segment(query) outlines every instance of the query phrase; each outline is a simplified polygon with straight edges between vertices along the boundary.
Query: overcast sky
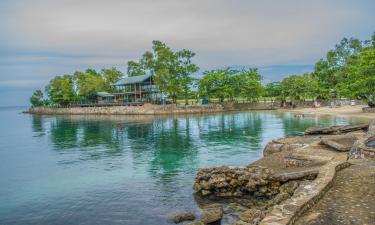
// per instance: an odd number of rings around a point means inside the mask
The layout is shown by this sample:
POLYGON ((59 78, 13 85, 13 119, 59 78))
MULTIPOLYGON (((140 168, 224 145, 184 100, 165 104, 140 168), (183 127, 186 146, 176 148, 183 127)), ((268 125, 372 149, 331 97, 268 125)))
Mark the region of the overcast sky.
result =
POLYGON ((253 0, 127 0, 0 0, 0 105, 28 105, 28 98, 36 88, 43 88, 51 78, 57 75, 69 74, 90 67, 97 69, 114 66, 125 72, 127 61, 139 58, 144 51, 150 49, 152 40, 162 40, 174 49, 188 48, 197 54, 194 60, 202 70, 242 65, 260 68, 266 81, 277 80, 288 74, 309 71, 315 62, 344 37, 355 37, 367 40, 375 30, 375 0, 369 0, 253 0))

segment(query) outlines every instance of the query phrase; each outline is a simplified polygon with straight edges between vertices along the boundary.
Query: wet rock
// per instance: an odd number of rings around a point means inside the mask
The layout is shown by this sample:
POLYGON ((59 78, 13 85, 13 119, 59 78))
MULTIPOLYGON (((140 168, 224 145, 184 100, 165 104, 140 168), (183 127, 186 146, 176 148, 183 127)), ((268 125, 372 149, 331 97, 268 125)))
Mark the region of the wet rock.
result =
POLYGON ((279 152, 293 150, 297 148, 302 147, 305 145, 303 144, 296 143, 294 144, 287 143, 283 143, 276 141, 270 141, 266 146, 263 152, 263 155, 266 156, 270 155, 274 153, 279 152))
POLYGON ((196 221, 192 222, 185 225, 204 225, 206 224, 201 221, 196 221))
POLYGON ((209 224, 214 222, 219 221, 222 219, 223 215, 223 208, 220 206, 213 206, 215 207, 205 208, 201 216, 200 221, 204 223, 205 224, 209 224))
POLYGON ((282 185, 281 184, 280 191, 280 192, 284 192, 290 194, 288 195, 293 195, 294 191, 298 188, 299 184, 297 181, 291 181, 286 183, 282 185))
POLYGON ((339 134, 346 133, 359 130, 366 130, 369 128, 369 124, 362 124, 358 125, 352 125, 342 126, 322 127, 312 127, 305 130, 305 135, 322 135, 339 134))
POLYGON ((173 216, 173 221, 176 223, 178 223, 186 221, 193 221, 195 218, 194 214, 193 214, 189 212, 185 213, 183 213, 177 214, 173 216))
POLYGON ((241 221, 245 222, 246 223, 255 224, 263 219, 265 215, 264 212, 258 209, 249 209, 242 213, 241 213, 239 217, 241 221))
POLYGON ((258 166, 251 166, 244 168, 231 168, 223 166, 224 167, 217 167, 201 169, 199 170, 194 183, 193 188, 198 192, 204 196, 210 195, 212 194, 216 196, 225 197, 237 197, 241 196, 246 193, 262 190, 261 191, 265 197, 271 190, 272 184, 273 171, 267 168, 258 166))
POLYGON ((327 137, 322 138, 321 143, 322 144, 326 145, 338 151, 349 151, 358 139, 357 137, 350 135, 337 135, 339 136, 327 137))

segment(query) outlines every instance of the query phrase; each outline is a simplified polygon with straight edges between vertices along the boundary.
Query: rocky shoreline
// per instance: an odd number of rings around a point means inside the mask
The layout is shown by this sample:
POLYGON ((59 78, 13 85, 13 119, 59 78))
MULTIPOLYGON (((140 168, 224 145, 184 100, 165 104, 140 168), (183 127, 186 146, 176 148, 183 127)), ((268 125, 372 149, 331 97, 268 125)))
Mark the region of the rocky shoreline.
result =
MULTIPOLYGON (((196 192, 196 199, 202 211, 201 215, 197 220, 195 216, 190 216, 187 220, 192 221, 189 225, 214 224, 252 225, 258 224, 265 225, 283 225, 296 224, 297 219, 317 203, 332 186, 337 172, 351 166, 353 160, 374 160, 375 148, 371 145, 375 138, 375 121, 370 124, 365 124, 350 126, 338 126, 326 128, 310 128, 306 130, 305 136, 295 137, 287 137, 272 141, 265 147, 263 158, 243 168, 225 166, 199 169, 193 187, 196 192)), ((182 219, 174 222, 186 221, 182 219)))
POLYGON ((110 106, 78 107, 55 108, 53 107, 31 107, 26 113, 34 114, 47 115, 159 115, 182 114, 188 114, 211 113, 234 111, 251 110, 274 110, 278 108, 278 103, 268 102, 256 102, 252 103, 225 103, 219 104, 197 105, 178 106, 174 105, 155 105, 147 103, 143 105, 139 106, 110 106))

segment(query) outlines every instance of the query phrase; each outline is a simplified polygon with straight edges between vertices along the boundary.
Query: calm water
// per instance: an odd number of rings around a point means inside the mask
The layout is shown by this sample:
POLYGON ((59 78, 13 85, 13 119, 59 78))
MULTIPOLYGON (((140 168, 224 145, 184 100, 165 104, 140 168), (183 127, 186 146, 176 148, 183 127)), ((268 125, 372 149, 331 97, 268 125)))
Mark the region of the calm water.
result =
POLYGON ((0 108, 0 225, 18 224, 26 225, 31 224, 46 225, 65 224, 110 225, 119 224, 123 225, 144 224, 168 224, 168 216, 172 213, 185 209, 197 211, 197 205, 193 197, 192 185, 197 168, 222 164, 238 166, 244 166, 262 156, 263 147, 271 140, 287 135, 300 135, 305 128, 310 126, 358 123, 363 121, 353 120, 346 118, 295 118, 291 115, 269 112, 248 112, 170 117, 133 116, 35 116, 20 114, 21 108, 0 108))

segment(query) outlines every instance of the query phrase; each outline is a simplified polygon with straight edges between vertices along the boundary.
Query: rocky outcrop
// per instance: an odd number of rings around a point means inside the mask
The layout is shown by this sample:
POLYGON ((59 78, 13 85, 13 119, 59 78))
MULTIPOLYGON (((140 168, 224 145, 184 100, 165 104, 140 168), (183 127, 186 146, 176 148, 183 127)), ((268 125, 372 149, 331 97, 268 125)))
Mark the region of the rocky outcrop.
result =
POLYGON ((58 114, 75 115, 156 115, 179 114, 209 113, 219 112, 223 112, 224 110, 223 106, 219 104, 201 105, 175 106, 177 105, 161 105, 145 104, 141 106, 106 106, 98 107, 100 106, 90 107, 73 107, 63 108, 41 107, 33 107, 29 109, 28 113, 35 114, 49 114, 54 115, 58 114))
POLYGON ((240 203, 239 210, 235 216, 235 225, 291 225, 303 213, 314 205, 329 189, 332 185, 336 172, 351 165, 348 161, 348 150, 352 156, 368 157, 375 156, 375 121, 369 125, 339 126, 323 128, 312 128, 305 131, 308 135, 301 137, 287 137, 271 142, 266 146, 263 158, 243 168, 225 166, 200 169, 197 174, 193 187, 202 198, 209 199, 241 199, 240 203), (241 200, 256 199, 247 202, 241 200))
POLYGON ((251 166, 244 168, 232 168, 224 166, 222 167, 204 168, 199 170, 193 186, 194 190, 204 196, 211 195, 222 197, 236 197, 248 195, 265 198, 271 198, 279 193, 280 193, 280 187, 282 184, 292 180, 307 179, 314 179, 318 172, 314 170, 310 170, 286 173, 276 173, 272 170, 265 167, 257 166, 251 166))
POLYGON ((223 208, 220 206, 215 206, 211 207, 205 208, 201 216, 200 221, 205 224, 210 224, 221 220, 223 216, 223 208))
POLYGON ((375 148, 369 143, 373 143, 375 140, 375 120, 369 125, 367 134, 363 137, 359 138, 358 139, 353 145, 350 151, 349 157, 352 158, 375 158, 375 148))
POLYGON ((324 137, 322 138, 321 143, 330 147, 336 150, 336 151, 340 151, 345 152, 350 150, 354 144, 358 139, 356 136, 350 135, 336 135, 338 136, 328 137, 324 137))
POLYGON ((369 126, 369 124, 361 124, 359 125, 354 125, 342 126, 322 127, 315 127, 309 128, 305 130, 305 135, 324 135, 341 134, 355 131, 362 130, 367 130, 369 126))
POLYGON ((173 221, 176 223, 178 223, 186 221, 191 221, 195 220, 195 215, 193 213, 187 212, 185 213, 180 213, 173 216, 173 221))
POLYGON ((276 140, 273 140, 267 144, 263 152, 263 156, 268 156, 274 153, 279 152, 286 151, 290 151, 294 150, 298 148, 304 147, 313 142, 319 140, 320 137, 316 136, 312 136, 310 137, 287 137, 276 140))

